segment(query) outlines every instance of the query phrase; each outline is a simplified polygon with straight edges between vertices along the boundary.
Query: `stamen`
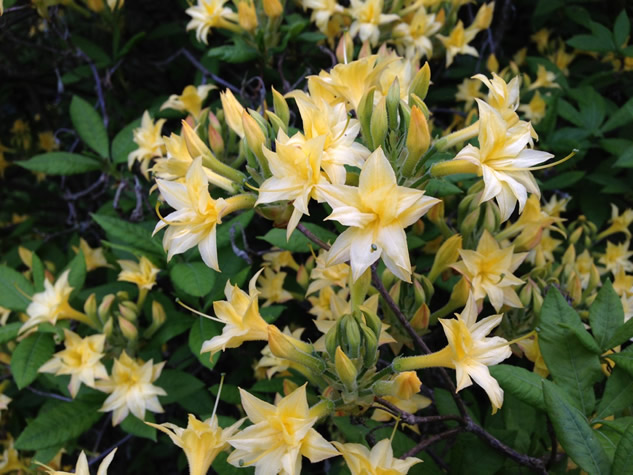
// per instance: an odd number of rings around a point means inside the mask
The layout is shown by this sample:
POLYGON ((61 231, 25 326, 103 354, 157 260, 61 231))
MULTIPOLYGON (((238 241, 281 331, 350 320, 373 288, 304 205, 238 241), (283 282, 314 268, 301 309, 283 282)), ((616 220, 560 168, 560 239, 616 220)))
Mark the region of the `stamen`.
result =
POLYGON ((29 300, 32 301, 32 297, 30 296, 17 285, 17 283, 14 283, 14 286, 19 293, 29 300))
POLYGON ((221 373, 221 378, 216 399, 213 410, 211 418, 212 419, 214 418, 216 413, 219 402, 220 397, 223 385, 223 383, 226 373, 221 373))
POLYGON ((175 225, 180 223, 172 222, 168 221, 164 219, 159 210, 160 204, 160 203, 158 200, 155 207, 155 211, 160 220, 168 225, 175 225))
POLYGON ((562 159, 552 163, 544 165, 532 167, 519 168, 515 167, 494 167, 495 170, 502 171, 532 171, 550 168, 556 166, 565 162, 573 157, 580 150, 574 149, 571 153, 562 159))
POLYGON ((179 298, 176 298, 176 303, 177 303, 188 310, 198 315, 209 319, 220 323, 225 324, 226 322, 216 317, 213 317, 209 315, 203 313, 190 307, 182 302, 179 298))

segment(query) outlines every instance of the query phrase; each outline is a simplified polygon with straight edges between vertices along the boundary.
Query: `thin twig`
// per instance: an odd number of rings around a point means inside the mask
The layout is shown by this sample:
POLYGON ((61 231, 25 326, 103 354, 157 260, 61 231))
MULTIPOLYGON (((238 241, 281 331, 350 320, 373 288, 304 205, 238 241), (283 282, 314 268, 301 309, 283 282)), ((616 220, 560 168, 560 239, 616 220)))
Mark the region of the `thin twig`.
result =
POLYGON ((551 421, 548 416, 547 421, 547 428, 548 434, 551 440, 551 450, 550 455, 546 463, 546 469, 550 469, 555 462, 557 457, 557 446, 558 444, 556 435, 551 421))
POLYGON ((66 402, 72 402, 73 400, 74 399, 70 398, 60 395, 53 393, 38 390, 29 386, 27 389, 35 394, 45 397, 53 399, 60 400, 66 402))
POLYGON ((95 89, 97 93, 98 103, 100 109, 102 114, 102 121, 107 129, 109 119, 106 111, 105 100, 100 76, 95 64, 88 55, 85 54, 81 49, 77 48, 79 55, 85 59, 89 66, 92 72, 95 83, 95 89))
POLYGON ((301 223, 297 224, 297 229, 302 233, 310 240, 322 248, 326 250, 330 250, 330 245, 326 243, 319 238, 313 233, 309 230, 301 223))
POLYGON ((416 416, 408 412, 402 410, 390 402, 379 397, 375 397, 375 401, 385 407, 378 407, 378 409, 385 410, 395 416, 399 416, 404 423, 412 425, 444 421, 461 421, 462 417, 455 415, 445 415, 423 416, 416 416))
POLYGON ((89 467, 97 462, 98 462, 105 457, 113 450, 117 448, 125 443, 133 437, 133 435, 132 434, 128 434, 112 446, 107 449, 103 451, 102 451, 100 455, 92 459, 88 462, 89 467))
POLYGON ((404 459, 413 456, 423 450, 427 447, 441 440, 447 439, 456 435, 463 429, 460 428, 454 428, 428 438, 423 440, 411 449, 405 453, 399 458, 404 459))

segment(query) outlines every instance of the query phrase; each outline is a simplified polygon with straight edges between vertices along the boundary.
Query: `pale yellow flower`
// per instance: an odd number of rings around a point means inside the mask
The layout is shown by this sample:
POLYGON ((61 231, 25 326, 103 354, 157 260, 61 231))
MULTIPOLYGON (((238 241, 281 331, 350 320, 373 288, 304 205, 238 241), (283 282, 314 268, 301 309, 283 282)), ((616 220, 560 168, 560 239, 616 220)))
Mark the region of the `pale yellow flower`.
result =
POLYGON ((226 123, 240 138, 244 139, 245 133, 242 118, 245 109, 237 100, 233 94, 228 88, 224 92, 220 93, 220 97, 226 123))
POLYGON ((84 256, 85 261, 86 265, 86 270, 89 272, 98 268, 103 267, 113 267, 107 261, 103 253, 103 249, 101 247, 91 248, 89 244, 82 238, 80 238, 80 243, 79 247, 73 246, 73 250, 77 253, 81 250, 84 256))
POLYGON ((215 85, 201 85, 196 87, 192 85, 186 86, 180 95, 175 94, 170 96, 166 102, 161 105, 161 110, 169 108, 180 111, 185 111, 190 114, 195 118, 199 117, 202 109, 202 104, 211 90, 216 89, 215 85))
POLYGON ((561 245, 563 241, 552 237, 549 230, 545 229, 541 237, 538 244, 532 249, 528 253, 526 260, 537 267, 541 267, 550 262, 555 262, 554 251, 561 245))
MULTIPOLYGON (((75 466, 74 472, 59 471, 42 464, 40 464, 47 473, 49 475, 90 475, 90 471, 86 455, 82 450, 75 466)), ((112 461, 117 450, 116 447, 103 459, 98 468, 97 475, 107 475, 108 468, 112 461)))
POLYGON ((326 286, 319 290, 318 296, 310 296, 306 298, 312 306, 309 311, 310 314, 315 316, 317 320, 337 320, 333 313, 333 306, 331 302, 333 295, 337 294, 342 300, 347 301, 349 294, 349 289, 345 288, 339 289, 336 293, 332 286, 326 286))
POLYGON ((523 307, 514 287, 524 282, 512 274, 516 270, 526 257, 527 253, 513 254, 514 246, 502 248, 492 235, 488 231, 484 231, 476 250, 470 250, 460 249, 459 251, 462 261, 450 266, 463 275, 470 284, 474 298, 479 302, 487 296, 497 312, 504 304, 513 307, 523 307))
POLYGON ((626 272, 633 272, 633 263, 631 260, 631 256, 633 256, 633 251, 629 251, 630 241, 627 241, 619 244, 615 244, 611 242, 607 242, 606 252, 598 258, 599 263, 604 265, 604 272, 611 272, 615 275, 621 268, 626 272))
POLYGON ((164 157, 157 158, 151 170, 154 176, 161 179, 168 180, 183 181, 186 174, 193 161, 185 141, 184 136, 173 133, 169 136, 163 136, 163 140, 166 152, 164 157))
POLYGON ((394 457, 390 439, 384 439, 379 442, 370 450, 363 445, 352 443, 343 444, 339 442, 332 442, 341 453, 352 475, 387 474, 392 475, 407 474, 410 468, 416 464, 423 461, 414 457, 408 457, 404 460, 394 457))
POLYGON ((424 191, 398 186, 394 172, 380 147, 367 159, 361 170, 358 187, 343 185, 320 185, 320 191, 322 196, 334 210, 328 218, 350 227, 336 239, 328 253, 326 265, 338 264, 350 260, 353 280, 357 279, 375 262, 382 257, 383 261, 392 273, 401 279, 410 282, 411 267, 404 229, 415 222, 439 201, 435 198, 424 196, 424 191))
POLYGON ((520 97, 520 80, 519 76, 515 76, 508 83, 501 77, 493 72, 491 80, 482 74, 475 75, 472 79, 477 79, 486 85, 489 91, 486 100, 487 103, 501 115, 509 127, 514 126, 520 120, 515 110, 519 107, 520 97))
POLYGON ((538 344, 538 336, 536 333, 533 338, 520 340, 517 344, 523 352, 526 358, 534 364, 533 372, 546 379, 549 374, 549 371, 546 365, 538 344))
MULTIPOLYGON (((266 345, 261 352, 262 356, 255 366, 256 371, 260 370, 265 372, 267 378, 269 379, 277 373, 283 373, 289 368, 293 366, 293 362, 287 359, 275 356, 272 352, 269 345, 266 345)), ((298 328, 292 332, 288 326, 285 326, 282 333, 292 337, 299 340, 305 328, 298 328)))
POLYGON ((280 473, 287 475, 300 475, 303 455, 314 463, 339 455, 336 449, 312 428, 317 421, 320 411, 311 410, 308 406, 306 396, 306 385, 302 385, 275 405, 262 401, 240 388, 242 406, 253 424, 228 440, 235 449, 229 456, 227 461, 235 466, 242 467, 255 466, 258 475, 272 475, 280 473))
POLYGON ((310 139, 306 139, 300 132, 289 138, 280 128, 276 142, 276 151, 274 152, 262 146, 262 148, 273 176, 264 181, 259 188, 259 194, 256 205, 285 200, 292 200, 293 212, 287 227, 286 235, 288 240, 303 215, 309 215, 308 204, 311 199, 316 197, 317 186, 327 182, 325 176, 321 174, 321 163, 326 136, 321 136, 310 139))
POLYGON ((265 307, 275 303, 283 303, 293 298, 291 293, 283 288, 284 283, 287 273, 283 272, 275 272, 269 267, 264 268, 264 276, 259 280, 257 289, 261 298, 266 300, 262 306, 265 307))
POLYGON ((95 379, 107 379, 108 375, 105 367, 100 361, 104 354, 105 334, 94 335, 83 338, 68 329, 64 329, 65 341, 64 340, 65 349, 55 354, 53 358, 40 367, 39 372, 52 373, 59 375, 70 375, 71 377, 68 387, 71 397, 75 398, 82 383, 91 388, 95 388, 95 379))
POLYGON ((153 158, 163 156, 164 143, 161 136, 161 131, 166 119, 160 119, 154 123, 151 118, 148 111, 145 111, 142 118, 141 126, 133 130, 133 140, 139 147, 128 155, 128 167, 131 169, 135 161, 141 162, 140 169, 147 180, 148 178, 148 171, 150 162, 153 158))
POLYGON ((519 110, 524 113, 525 117, 529 120, 534 124, 538 124, 545 116, 546 112, 546 104, 538 90, 536 92, 528 104, 520 105, 518 109, 519 110))
POLYGON ((312 9, 311 19, 317 26, 321 32, 329 36, 329 25, 331 17, 337 14, 340 14, 344 12, 344 8, 335 0, 301 0, 304 9, 308 8, 312 9))
POLYGON ((557 195, 552 195, 549 201, 542 207, 545 212, 549 215, 555 217, 560 217, 561 212, 566 212, 566 208, 571 198, 566 198, 558 199, 557 195))
POLYGON ((633 275, 627 275, 625 269, 621 267, 614 275, 613 287, 617 294, 622 297, 629 297, 633 296, 633 275))
POLYGON ((163 238, 163 246, 168 252, 168 261, 176 254, 182 253, 197 245, 203 261, 214 270, 219 271, 216 243, 216 225, 221 223, 222 218, 235 210, 252 206, 252 202, 247 195, 238 195, 226 199, 220 198, 214 199, 210 196, 208 188, 209 180, 203 169, 201 162, 201 157, 196 157, 186 174, 185 183, 181 183, 159 179, 155 180, 164 200, 175 210, 156 224, 153 234, 168 226, 163 238))
POLYGON ((622 232, 630 239, 631 237, 631 233, 628 229, 633 221, 633 209, 627 208, 620 214, 617 206, 612 203, 611 206, 611 219, 609 220, 610 226, 600 233, 597 238, 601 239, 615 233, 622 232))
POLYGON ((234 435, 245 419, 240 420, 228 427, 223 429, 218 425, 218 419, 215 415, 204 421, 198 420, 193 414, 189 414, 187 428, 182 428, 170 423, 156 424, 147 422, 145 423, 167 434, 175 445, 183 449, 188 461, 190 475, 205 475, 216 457, 220 452, 228 447, 227 439, 234 435))
POLYGON ((446 50, 446 65, 447 67, 451 65, 455 56, 458 54, 466 54, 478 57, 479 55, 476 49, 468 44, 476 35, 479 31, 464 28, 463 22, 460 19, 457 24, 451 32, 449 36, 437 35, 444 46, 446 50))
POLYGON ((547 57, 565 76, 569 76, 569 71, 568 67, 571 62, 575 59, 576 55, 574 52, 568 53, 565 50, 565 43, 561 42, 558 49, 552 54, 547 57))
POLYGON ((20 455, 14 447, 14 441, 10 434, 7 434, 7 439, 3 440, 4 449, 0 456, 0 474, 4 474, 19 473, 24 473, 27 469, 26 465, 20 460, 20 455))
POLYGON ((245 341, 268 340, 268 325, 263 319, 259 311, 258 300, 259 293, 256 288, 255 284, 262 271, 262 269, 252 277, 249 283, 249 291, 248 295, 236 285, 232 285, 228 280, 225 287, 226 301, 217 301, 213 303, 214 312, 216 317, 212 319, 224 324, 222 333, 203 343, 201 349, 201 353, 211 352, 211 356, 221 350, 223 351, 227 348, 237 348, 245 341))
POLYGON ((38 148, 46 152, 51 152, 55 150, 59 149, 59 143, 55 137, 52 131, 46 131, 38 133, 38 148))
POLYGON ((439 319, 449 344, 445 348, 435 353, 410 357, 402 357, 394 360, 394 368, 399 371, 441 366, 456 369, 457 391, 472 385, 472 379, 485 390, 493 406, 493 414, 503 405, 503 391, 496 380, 491 376, 488 367, 497 364, 511 356, 511 352, 507 340, 500 337, 486 337, 501 322, 503 315, 492 315, 477 322, 477 305, 475 297, 471 293, 466 305, 461 314, 456 314, 456 319, 439 319))
POLYGON ((228 7, 224 6, 227 0, 197 0, 196 5, 188 8, 185 12, 192 18, 187 25, 186 30, 195 30, 197 40, 208 45, 208 38, 211 28, 222 28, 237 32, 241 30, 237 23, 238 17, 236 13, 228 7))
POLYGON ((587 287, 591 278, 593 273, 597 274, 597 270, 593 258, 586 248, 576 259, 574 264, 574 268, 579 278, 583 289, 587 287))
POLYGON ((118 359, 114 360, 114 365, 109 379, 95 382, 96 389, 110 394, 99 410, 103 412, 113 411, 113 426, 117 425, 125 419, 130 412, 139 419, 143 420, 147 409, 152 412, 162 413, 163 409, 157 397, 168 395, 163 388, 151 384, 159 378, 165 362, 154 364, 152 359, 146 362, 133 359, 124 351, 118 359))
POLYGON ((380 25, 388 24, 399 19, 397 14, 383 14, 384 0, 350 0, 349 14, 351 15, 354 21, 350 27, 350 34, 353 38, 358 35, 362 42, 368 41, 373 45, 377 44, 380 34, 380 25))
POLYGON ((539 88, 560 88, 560 85, 556 83, 556 73, 549 71, 540 63, 537 68, 537 76, 534 82, 530 85, 528 89, 531 90, 539 88))
POLYGON ((69 297, 73 290, 68 282, 68 278, 70 270, 67 270, 59 276, 54 285, 50 283, 46 278, 44 281, 44 291, 34 294, 31 299, 31 303, 27 306, 26 313, 29 318, 20 328, 19 333, 23 333, 27 330, 45 322, 55 325, 58 319, 73 319, 90 324, 88 318, 82 313, 72 308, 69 303, 69 297))
POLYGON ((471 108, 477 98, 485 98, 484 94, 480 91, 481 83, 478 79, 464 79, 457 87, 457 92, 455 96, 455 100, 465 102, 465 107, 467 110, 471 108))
POLYGON ((543 53, 547 48, 551 31, 545 28, 543 28, 538 31, 530 36, 531 41, 535 43, 539 52, 539 53, 543 53))
POLYGON ((299 265, 297 263, 294 259, 290 251, 286 251, 279 249, 273 248, 271 251, 266 253, 262 256, 264 261, 264 265, 270 265, 274 272, 279 272, 282 268, 287 267, 292 269, 296 271, 299 269, 299 265))
POLYGON ((118 276, 118 281, 124 281, 133 283, 137 285, 139 289, 143 289, 150 290, 156 283, 156 277, 160 270, 148 259, 142 255, 138 263, 130 260, 121 260, 117 261, 121 268, 121 271, 118 276))
POLYGON ((403 18, 404 21, 396 25, 392 30, 393 37, 399 52, 403 54, 408 58, 418 60, 425 57, 431 57, 433 53, 433 48, 431 38, 441 28, 442 24, 436 20, 437 15, 433 13, 428 13, 423 6, 419 6, 416 10, 403 18))
POLYGON ((316 258, 316 267, 311 271, 310 276, 311 281, 305 295, 309 295, 327 287, 337 286, 343 288, 347 286, 349 280, 350 270, 350 266, 344 263, 329 265, 327 263, 327 251, 321 250, 316 258))

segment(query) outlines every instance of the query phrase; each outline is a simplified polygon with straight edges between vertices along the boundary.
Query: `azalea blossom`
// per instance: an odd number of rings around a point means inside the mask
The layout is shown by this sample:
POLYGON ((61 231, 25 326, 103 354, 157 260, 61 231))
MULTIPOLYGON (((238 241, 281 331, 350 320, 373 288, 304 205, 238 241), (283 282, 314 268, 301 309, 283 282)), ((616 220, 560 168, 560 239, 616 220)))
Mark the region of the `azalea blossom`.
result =
POLYGON ((159 377, 165 363, 164 361, 154 365, 152 360, 145 362, 133 359, 124 351, 119 358, 114 360, 111 376, 107 379, 95 383, 96 389, 110 394, 106 399, 99 411, 104 412, 113 411, 112 425, 116 426, 124 420, 130 412, 139 419, 143 420, 147 409, 152 412, 162 413, 163 409, 157 397, 168 395, 164 389, 153 384, 159 377))
MULTIPOLYGON (((256 374, 264 373, 266 378, 271 379, 276 373, 284 373, 286 370, 294 365, 293 361, 275 356, 272 352, 269 345, 266 345, 261 352, 262 357, 260 359, 254 367, 256 374)), ((299 340, 305 328, 298 328, 292 331, 288 326, 285 326, 282 333, 299 340)))
POLYGON ((79 247, 73 246, 73 251, 77 253, 80 251, 82 252, 86 263, 86 271, 89 272, 98 268, 103 267, 112 267, 107 261, 103 253, 103 249, 100 247, 95 248, 91 248, 89 244, 82 238, 80 238, 80 243, 79 247))
MULTIPOLYGON (((87 458, 84 451, 82 451, 77 461, 76 466, 73 472, 59 471, 37 462, 46 471, 48 475, 90 475, 90 471, 87 458)), ((116 452, 119 449, 115 448, 101 461, 97 470, 97 475, 107 475, 108 468, 112 461, 116 452)))
POLYGON ((432 13, 427 12, 424 6, 420 5, 414 11, 403 18, 404 21, 396 25, 393 29, 393 36, 399 52, 403 53, 408 58, 412 58, 418 60, 425 57, 431 57, 433 53, 433 48, 431 38, 442 26, 441 22, 436 20, 437 15, 432 13))
POLYGON ((348 467, 352 475, 379 474, 387 474, 392 475, 407 474, 410 468, 414 465, 423 461, 414 457, 408 457, 404 460, 394 457, 390 439, 384 439, 379 442, 370 450, 363 445, 354 443, 343 444, 338 442, 332 442, 343 456, 348 467))
POLYGON ((222 429, 218 423, 218 418, 214 415, 204 421, 198 420, 193 414, 189 414, 187 428, 182 428, 170 423, 157 424, 148 422, 146 424, 155 428, 168 435, 174 444, 182 449, 187 457, 190 475, 205 475, 216 457, 220 452, 228 447, 227 439, 235 434, 244 419, 239 420, 229 427, 222 429))
POLYGON ((202 108, 202 104, 211 90, 216 89, 216 86, 207 84, 198 86, 189 85, 184 88, 183 92, 179 95, 175 94, 170 96, 166 102, 161 105, 161 110, 169 108, 170 109, 187 112, 196 118, 200 115, 202 108))
POLYGON ((400 19, 397 14, 383 14, 384 0, 350 0, 349 12, 354 20, 350 28, 350 35, 354 38, 357 34, 362 42, 369 41, 373 46, 378 42, 380 34, 380 26, 400 19))
POLYGON ((253 424, 227 441, 235 448, 226 461, 237 467, 255 466, 257 475, 272 475, 282 472, 287 475, 297 475, 301 474, 302 456, 306 457, 313 463, 338 455, 336 449, 319 434, 313 427, 320 415, 321 409, 318 405, 310 409, 306 397, 306 385, 304 384, 282 399, 275 405, 270 404, 259 399, 240 388, 242 406, 253 424))
POLYGON ((344 8, 335 0, 302 0, 303 7, 312 9, 311 19, 317 26, 322 33, 329 36, 329 26, 330 20, 334 15, 344 13, 344 8))
POLYGON ((462 260, 450 266, 464 276, 470 284, 474 298, 479 301, 488 296, 493 306, 497 312, 504 304, 513 307, 523 307, 513 287, 521 284, 524 282, 512 274, 516 270, 526 257, 527 253, 513 254, 514 246, 502 248, 493 236, 486 229, 481 237, 476 250, 459 249, 462 260))
POLYGON ((128 167, 131 169, 135 161, 141 162, 140 168, 143 175, 148 179, 149 164, 152 158, 159 157, 163 155, 164 144, 161 135, 161 131, 166 119, 160 119, 154 123, 150 116, 148 111, 145 111, 142 117, 141 126, 133 130, 133 140, 138 145, 137 149, 131 152, 128 156, 128 167))
POLYGON ((268 340, 268 325, 259 313, 258 300, 259 293, 256 288, 255 284, 263 269, 252 277, 249 283, 249 291, 248 295, 236 285, 232 285, 228 280, 225 287, 226 301, 217 301, 213 303, 214 312, 216 317, 212 319, 224 324, 222 333, 204 342, 201 348, 201 353, 210 352, 212 356, 219 351, 228 348, 237 348, 245 341, 268 340))
POLYGON ((503 405, 503 391, 496 380, 491 376, 488 367, 497 364, 511 356, 511 352, 508 341, 500 337, 486 337, 502 320, 503 314, 488 316, 477 323, 477 301, 471 292, 461 314, 456 314, 456 319, 439 319, 449 344, 443 349, 431 354, 409 357, 400 357, 394 360, 393 366, 397 371, 401 371, 433 367, 444 367, 456 369, 457 391, 472 385, 472 379, 485 390, 493 406, 493 414, 503 405))
POLYGON ((121 268, 121 271, 118 276, 118 281, 124 281, 133 283, 137 285, 139 289, 150 290, 156 283, 156 277, 160 270, 148 259, 142 255, 138 263, 131 260, 121 260, 117 261, 121 268))
POLYGON ((188 8, 185 12, 192 18, 187 25, 186 30, 195 30, 197 40, 208 45, 208 38, 211 28, 224 28, 238 33, 241 29, 237 23, 238 19, 237 13, 229 8, 224 6, 228 0, 198 0, 196 5, 188 8))
POLYGON ((633 272, 633 262, 631 262, 631 256, 633 256, 633 251, 629 251, 630 242, 628 240, 619 244, 615 244, 609 241, 604 254, 597 261, 605 266, 603 272, 612 272, 615 276, 621 268, 626 272, 633 272))
POLYGON ((458 54, 466 54, 478 57, 479 55, 476 49, 468 44, 472 41, 478 32, 477 30, 465 29, 463 23, 460 19, 455 27, 454 27, 449 36, 437 35, 444 46, 446 50, 446 65, 447 67, 451 65, 455 56, 458 54))
POLYGON ((68 329, 64 329, 65 341, 65 349, 54 354, 53 358, 40 367, 39 372, 52 373, 59 375, 70 375, 71 379, 68 388, 72 398, 75 398, 82 383, 90 387, 95 387, 95 379, 107 379, 108 375, 105 367, 100 361, 104 354, 105 334, 97 334, 83 338, 68 329))
POLYGON ((345 288, 349 282, 350 266, 345 263, 330 265, 326 265, 327 255, 327 251, 321 249, 315 260, 317 265, 312 269, 310 276, 310 283, 305 295, 309 295, 322 289, 329 288, 333 286, 337 286, 341 288, 345 288))
POLYGON ((264 308, 274 303, 282 303, 292 299, 292 294, 283 288, 284 283, 287 273, 283 272, 275 272, 271 267, 265 267, 263 276, 259 281, 259 285, 257 289, 259 292, 260 298, 265 299, 263 306, 264 308))
POLYGON ((425 196, 423 191, 398 186, 395 173, 380 146, 367 160, 361 170, 358 187, 328 184, 319 187, 322 198, 333 208, 333 212, 327 219, 335 220, 350 227, 336 239, 328 253, 327 266, 350 261, 354 282, 375 262, 382 257, 388 269, 400 279, 410 282, 411 267, 404 229, 415 222, 440 200, 425 196))

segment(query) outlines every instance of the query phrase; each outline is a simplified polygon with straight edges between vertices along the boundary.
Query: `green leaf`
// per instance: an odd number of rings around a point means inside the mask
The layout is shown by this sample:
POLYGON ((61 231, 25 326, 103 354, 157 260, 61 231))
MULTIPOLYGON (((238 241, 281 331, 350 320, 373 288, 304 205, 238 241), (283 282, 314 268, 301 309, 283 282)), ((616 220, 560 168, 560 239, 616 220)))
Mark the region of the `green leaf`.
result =
POLYGON ((205 385, 202 381, 191 375, 182 371, 167 369, 162 372, 160 377, 157 379, 155 384, 163 388, 167 392, 167 396, 160 396, 161 402, 167 404, 176 402, 180 399, 205 387, 205 385))
POLYGON ((630 21, 628 17, 625 9, 623 9, 616 19, 614 26, 613 33, 615 43, 617 48, 622 47, 625 43, 630 33, 630 21))
POLYGON ((260 309, 260 313, 262 317, 267 323, 274 323, 284 310, 285 310, 286 306, 282 305, 271 305, 273 306, 264 307, 260 309))
POLYGON ((611 116, 601 128, 602 132, 608 132, 627 124, 633 120, 633 98, 631 98, 617 110, 611 116))
POLYGON ((25 311, 30 302, 28 296, 33 295, 34 290, 32 284, 20 273, 4 265, 0 265, 0 306, 16 311, 25 311))
POLYGON ((207 55, 210 58, 216 58, 223 62, 234 63, 242 63, 250 61, 258 57, 259 55, 258 50, 248 45, 245 41, 234 35, 234 45, 225 45, 212 48, 208 50, 207 55))
POLYGON ((69 272, 68 281, 69 285, 75 290, 82 288, 85 281, 86 275, 86 264, 84 255, 83 251, 79 250, 79 251, 69 264, 70 274, 69 272))
POLYGON ((183 262, 175 265, 171 268, 169 274, 173 283, 177 288, 190 295, 197 297, 201 297, 206 295, 210 292, 214 285, 217 273, 202 262, 183 262))
POLYGON ((15 447, 20 450, 37 450, 54 446, 62 445, 67 441, 79 436, 90 428, 102 417, 103 413, 99 412, 100 403, 90 403, 76 400, 72 402, 61 402, 54 405, 49 409, 39 414, 34 420, 30 422, 15 442, 15 447))
POLYGON ((587 172, 581 171, 575 171, 570 171, 564 172, 542 183, 541 189, 546 190, 552 190, 563 189, 568 188, 582 179, 587 172))
MULTIPOLYGON (((146 424, 131 413, 121 422, 120 426, 122 430, 129 434, 148 439, 156 442, 157 438, 156 429, 146 424)), ((152 413, 146 411, 145 417, 148 422, 155 422, 155 420, 152 413)))
POLYGON ((103 158, 108 158, 109 154, 109 145, 107 133, 102 119, 100 116, 89 103, 77 96, 73 96, 70 106, 70 114, 71 120, 78 134, 83 141, 87 145, 96 152, 103 158))
POLYGON ((138 224, 128 222, 115 217, 104 215, 92 214, 93 219, 103 228, 110 237, 129 245, 133 248, 139 250, 143 254, 150 256, 158 257, 162 259, 164 255, 164 251, 161 244, 153 238, 150 231, 138 224))
MULTIPOLYGON (((293 232, 288 241, 286 239, 286 229, 272 229, 263 236, 258 237, 276 247, 294 252, 310 252, 311 249, 316 249, 319 247, 311 241, 303 234, 297 230, 293 232)), ((335 234, 317 225, 310 223, 305 223, 304 226, 321 240, 325 242, 333 243, 336 238, 335 234)))
POLYGON ((616 366, 607 381, 602 399, 601 399, 597 409, 596 419, 603 419, 628 407, 633 403, 633 379, 629 373, 623 369, 616 366))
POLYGON ((204 342, 220 334, 221 331, 217 323, 204 317, 199 317, 195 322, 191 328, 188 341, 189 347, 192 352, 204 366, 209 369, 213 369, 219 358, 220 354, 219 352, 212 357, 210 357, 210 353, 201 354, 200 351, 204 342))
POLYGON ((608 52, 614 50, 612 42, 605 39, 594 36, 594 35, 583 34, 574 36, 567 41, 567 44, 571 47, 586 51, 608 52))
POLYGON ((618 328, 611 339, 607 344, 607 348, 613 348, 627 341, 633 337, 633 319, 629 319, 626 323, 618 328))
MULTIPOLYGON (((237 386, 230 384, 223 384, 221 393, 219 397, 223 401, 233 405, 239 405, 241 402, 241 398, 239 390, 237 386)), ((210 393, 214 396, 218 397, 219 385, 220 384, 216 384, 209 388, 210 393)))
POLYGON ((44 173, 48 175, 71 175, 84 173, 101 169, 101 164, 95 159, 86 156, 64 152, 52 152, 38 155, 37 155, 25 161, 14 162, 18 165, 31 171, 44 173))
POLYGON ((592 353, 597 355, 601 355, 602 351, 600 347, 588 332, 582 327, 575 325, 570 325, 567 323, 560 323, 559 325, 564 328, 569 329, 577 338, 581 345, 586 349, 592 353))
POLYGON ((134 129, 139 127, 142 119, 137 119, 125 127, 114 137, 112 144, 112 155, 113 163, 117 164, 120 163, 127 163, 129 154, 139 147, 134 141, 133 132, 134 129))
MULTIPOLYGON (((595 405, 595 396, 592 385, 603 377, 598 354, 593 353, 581 345, 576 335, 586 332, 578 314, 569 306, 564 298, 556 288, 551 288, 548 292, 541 311, 539 322, 539 346, 546 364, 556 384, 563 388, 577 407, 585 414, 590 414, 595 405), (574 327, 574 331, 569 330, 574 327)), ((592 337, 587 333, 588 338, 592 337)))
POLYGON ((0 344, 2 344, 12 340, 17 337, 20 327, 24 324, 21 322, 12 322, 0 327, 0 344))
POLYGON ((633 346, 629 346, 620 352, 608 355, 608 358, 615 362, 616 366, 621 368, 625 371, 628 372, 631 377, 633 377, 633 346))
POLYGON ((595 474, 608 474, 610 466, 607 456, 583 414, 574 407, 570 405, 560 393, 556 385, 547 385, 543 385, 544 398, 548 413, 560 444, 575 463, 588 473, 595 474))
POLYGON ((32 270, 32 278, 34 285, 34 292, 41 292, 44 290, 44 286, 45 270, 44 265, 40 259, 37 254, 33 253, 31 266, 32 270))
POLYGON ((543 397, 543 389, 542 391, 543 378, 537 374, 520 367, 510 365, 501 364, 489 367, 490 373, 499 383, 504 390, 529 405, 545 411, 546 409, 543 397))
POLYGON ((625 431, 616 449, 611 470, 611 475, 633 475, 633 424, 629 424, 628 428, 625 431))
POLYGON ((39 368, 53 356, 54 348, 53 335, 38 332, 19 342, 11 357, 11 372, 16 383, 19 389, 26 387, 37 378, 39 368))
POLYGON ((448 181, 443 179, 437 178, 432 178, 428 183, 425 188, 426 193, 428 196, 439 197, 463 193, 463 192, 459 187, 448 181))
POLYGON ((230 245, 231 238, 230 237, 230 231, 232 227, 235 231, 234 232, 235 239, 239 241, 242 231, 246 231, 248 225, 254 216, 254 210, 250 210, 242 213, 228 221, 224 222, 217 227, 216 244, 217 249, 220 249, 225 246, 230 245))
POLYGON ((617 294, 613 288, 611 281, 607 279, 600 290, 589 311, 589 319, 592 331, 597 342, 603 350, 611 349, 607 345, 618 330, 624 323, 624 313, 621 301, 617 294))
POLYGON ((633 145, 618 155, 618 160, 614 163, 613 167, 629 168, 633 168, 633 145))

